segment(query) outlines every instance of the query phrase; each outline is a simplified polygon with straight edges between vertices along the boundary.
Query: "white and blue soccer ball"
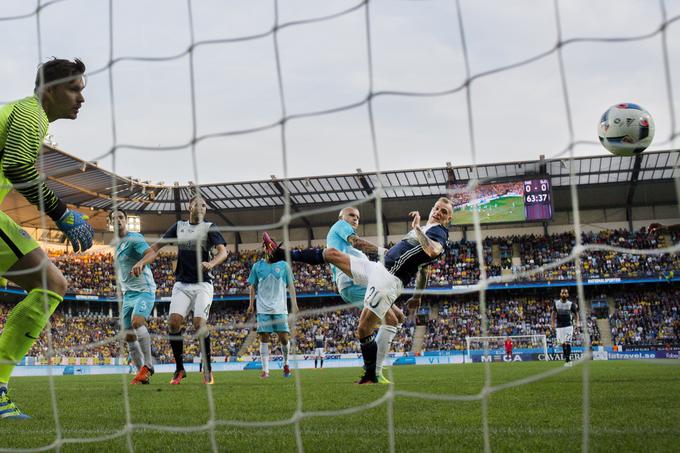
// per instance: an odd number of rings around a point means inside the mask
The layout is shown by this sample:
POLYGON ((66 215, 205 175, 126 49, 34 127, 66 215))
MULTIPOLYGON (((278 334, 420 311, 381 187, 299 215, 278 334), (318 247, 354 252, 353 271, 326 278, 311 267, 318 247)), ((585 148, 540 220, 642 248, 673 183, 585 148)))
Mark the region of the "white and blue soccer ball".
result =
POLYGON ((642 153, 652 142, 655 130, 653 118, 645 109, 635 103, 620 103, 611 107, 601 116, 598 126, 598 132, 599 140, 606 149, 615 155, 624 156, 633 156, 642 153))

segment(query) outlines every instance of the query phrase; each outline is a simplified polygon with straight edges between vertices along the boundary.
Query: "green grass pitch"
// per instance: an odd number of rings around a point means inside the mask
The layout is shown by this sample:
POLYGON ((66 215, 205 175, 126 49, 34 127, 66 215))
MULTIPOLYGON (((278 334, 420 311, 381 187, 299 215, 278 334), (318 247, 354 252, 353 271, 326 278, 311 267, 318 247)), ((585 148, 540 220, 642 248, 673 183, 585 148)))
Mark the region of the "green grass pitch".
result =
MULTIPOLYGON (((618 451, 668 452, 680 449, 680 365, 676 362, 629 362, 590 362, 590 452, 618 451)), ((537 451, 570 452, 581 450, 582 428, 582 365, 543 380, 490 394, 488 415, 491 450, 497 452, 537 451)), ((71 376, 54 378, 62 439, 114 436, 108 440, 92 443, 65 443, 60 451, 128 451, 127 437, 118 435, 125 426, 123 383, 121 376, 71 376)), ((481 401, 445 401, 396 396, 393 403, 395 451, 483 451, 481 401)), ((212 390, 217 420, 271 421, 291 419, 296 409, 296 379, 284 379, 279 371, 273 371, 270 380, 260 380, 256 371, 218 373, 212 390)), ((150 386, 128 386, 132 423, 198 428, 209 420, 207 391, 194 372, 179 386, 168 385, 170 374, 155 375, 150 386)), ((376 407, 348 415, 308 417, 300 421, 300 433, 305 451, 387 451, 389 447, 387 403, 381 402, 376 407)), ((47 378, 14 378, 11 383, 14 400, 34 419, 25 421, 0 421, 0 449, 45 447, 55 440, 56 432, 47 378)), ((360 370, 346 369, 300 370, 303 411, 332 411, 367 404, 384 396, 388 386, 359 386, 352 384, 360 370)), ((396 390, 442 394, 475 395, 481 390, 485 371, 482 364, 392 367, 396 390)), ((217 424, 214 435, 220 451, 297 451, 294 424, 272 427, 236 427, 217 424)), ((211 445, 209 432, 165 432, 137 427, 129 438, 136 451, 210 451, 211 445)), ((560 367, 562 363, 490 363, 493 386, 560 367)))
MULTIPOLYGON (((486 203, 480 206, 480 223, 509 222, 517 222, 525 220, 524 205, 522 196, 510 197, 486 203)), ((473 224, 472 211, 464 210, 454 211, 452 218, 452 224, 461 225, 473 224)))

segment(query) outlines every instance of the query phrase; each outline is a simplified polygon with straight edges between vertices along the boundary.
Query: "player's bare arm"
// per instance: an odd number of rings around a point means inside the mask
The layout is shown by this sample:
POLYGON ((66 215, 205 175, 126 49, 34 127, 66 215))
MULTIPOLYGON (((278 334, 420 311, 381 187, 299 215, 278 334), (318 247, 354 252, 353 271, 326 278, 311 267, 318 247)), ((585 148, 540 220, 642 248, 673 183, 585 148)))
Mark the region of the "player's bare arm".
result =
POLYGON ((429 273, 428 270, 428 266, 422 266, 419 270, 416 276, 415 288, 415 292, 407 301, 407 305, 410 311, 413 313, 420 307, 422 297, 422 293, 421 291, 425 289, 427 285, 429 273))
POLYGON ((353 235, 348 237, 348 242, 355 248, 365 253, 372 253, 370 254, 378 253, 380 247, 364 239, 357 236, 358 235, 353 235))
POLYGON ((131 272, 134 276, 139 276, 142 272, 145 265, 150 264, 154 261, 158 254, 161 248, 166 245, 158 242, 146 249, 142 258, 132 267, 131 272))
POLYGON ((220 264, 225 261, 228 255, 227 249, 224 244, 220 244, 216 246, 218 252, 211 261, 202 263, 202 266, 205 271, 209 271, 220 264))
POLYGON ((433 258, 438 256, 443 252, 443 248, 441 244, 429 238, 423 231, 420 225, 421 219, 419 211, 410 211, 408 216, 412 217, 411 225, 416 235, 417 240, 422 247, 424 252, 429 256, 433 258))
POLYGON ((292 313, 296 314, 299 311, 297 303, 296 292, 295 286, 293 282, 292 281, 289 285, 289 289, 291 304, 291 309, 292 313))
POLYGON ((247 309, 247 314, 251 314, 254 313, 255 302, 256 292, 255 286, 251 285, 249 287, 249 305, 247 309))

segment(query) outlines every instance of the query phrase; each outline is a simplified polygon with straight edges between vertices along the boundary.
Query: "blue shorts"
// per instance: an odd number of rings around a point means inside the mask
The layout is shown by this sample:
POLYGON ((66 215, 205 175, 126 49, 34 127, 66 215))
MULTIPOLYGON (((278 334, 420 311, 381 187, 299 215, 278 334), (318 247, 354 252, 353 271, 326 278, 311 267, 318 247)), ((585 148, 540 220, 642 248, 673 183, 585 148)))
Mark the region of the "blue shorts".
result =
POLYGON ((139 316, 146 319, 152 312, 155 301, 155 295, 150 292, 128 291, 124 293, 123 300, 122 314, 123 318, 123 328, 127 330, 132 329, 132 316, 139 316))
POLYGON ((364 301, 366 292, 366 287, 361 286, 357 285, 352 285, 345 288, 340 291, 340 295, 343 300, 347 303, 358 307, 363 308, 364 301))
POLYGON ((289 327, 287 323, 288 314, 257 314, 256 318, 258 324, 257 333, 268 333, 289 332, 289 327))

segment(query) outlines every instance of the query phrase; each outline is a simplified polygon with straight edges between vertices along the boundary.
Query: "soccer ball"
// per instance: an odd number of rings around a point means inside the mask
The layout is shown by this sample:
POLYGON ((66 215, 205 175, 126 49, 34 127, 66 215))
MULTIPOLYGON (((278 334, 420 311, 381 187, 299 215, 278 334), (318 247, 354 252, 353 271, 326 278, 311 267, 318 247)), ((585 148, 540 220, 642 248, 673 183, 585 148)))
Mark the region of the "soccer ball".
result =
POLYGON ((615 155, 624 156, 632 156, 640 154, 651 144, 654 136, 654 121, 650 114, 639 105, 631 103, 620 103, 611 107, 601 116, 598 127, 599 140, 606 149, 615 155))

